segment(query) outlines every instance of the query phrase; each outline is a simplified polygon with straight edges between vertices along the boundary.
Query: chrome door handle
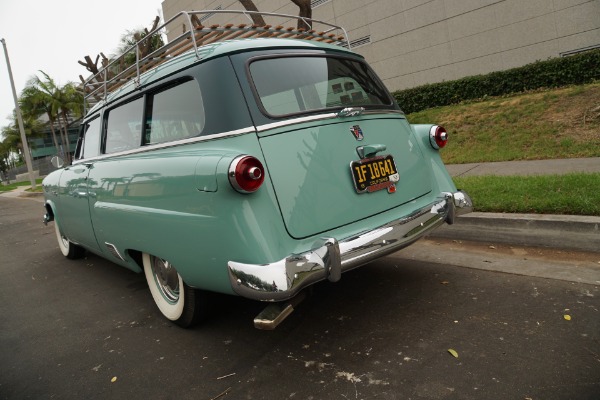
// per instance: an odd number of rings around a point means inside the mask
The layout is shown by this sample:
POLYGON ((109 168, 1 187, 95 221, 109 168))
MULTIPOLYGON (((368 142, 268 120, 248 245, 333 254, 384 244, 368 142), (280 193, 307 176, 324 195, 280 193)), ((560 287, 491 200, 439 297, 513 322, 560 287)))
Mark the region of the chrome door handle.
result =
POLYGON ((360 146, 356 148, 358 154, 361 159, 369 158, 373 157, 376 153, 381 152, 386 150, 386 145, 382 144, 372 144, 374 145, 370 145, 360 146))

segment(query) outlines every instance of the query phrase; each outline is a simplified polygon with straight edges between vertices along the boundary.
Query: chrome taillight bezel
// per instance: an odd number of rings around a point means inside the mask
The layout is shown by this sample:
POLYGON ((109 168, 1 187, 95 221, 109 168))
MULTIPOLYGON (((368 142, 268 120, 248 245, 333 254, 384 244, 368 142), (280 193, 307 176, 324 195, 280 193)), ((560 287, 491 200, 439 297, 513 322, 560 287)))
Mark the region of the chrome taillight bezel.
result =
POLYGON ((248 155, 241 155, 235 158, 234 158, 229 167, 228 176, 231 186, 237 191, 241 193, 247 194, 256 192, 262 185, 264 181, 265 171, 263 164, 255 157, 248 155), (243 179, 245 179, 249 182, 253 183, 249 186, 244 184, 243 179), (248 169, 244 167, 248 165, 248 169))
POLYGON ((434 149, 438 150, 446 146, 448 139, 448 134, 445 128, 435 125, 430 128, 429 135, 429 140, 431 145, 434 149))

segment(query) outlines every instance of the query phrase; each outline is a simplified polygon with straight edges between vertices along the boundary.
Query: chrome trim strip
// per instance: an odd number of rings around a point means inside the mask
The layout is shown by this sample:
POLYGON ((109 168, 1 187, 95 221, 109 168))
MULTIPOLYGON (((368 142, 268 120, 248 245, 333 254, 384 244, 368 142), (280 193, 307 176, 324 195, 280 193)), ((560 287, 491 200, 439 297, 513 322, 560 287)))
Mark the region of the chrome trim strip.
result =
POLYGON ((123 261, 125 261, 124 259, 118 250, 115 245, 107 242, 105 242, 105 245, 108 251, 115 257, 123 261))
POLYGON ((336 113, 328 113, 326 114, 322 114, 295 118, 278 122, 262 125, 256 127, 257 132, 260 132, 281 127, 307 122, 316 121, 326 119, 334 118, 338 117, 336 113))
POLYGON ((339 117, 352 117, 359 116, 365 111, 364 107, 346 107, 337 113, 338 118, 339 117))
POLYGON ((434 202, 416 210, 408 216, 392 221, 382 226, 339 241, 334 238, 324 238, 314 245, 312 250, 299 254, 292 254, 281 260, 268 264, 248 264, 230 261, 228 267, 230 283, 235 293, 248 298, 265 301, 282 301, 293 297, 306 287, 324 279, 334 282, 340 279, 341 273, 347 271, 394 252, 411 244, 445 222, 452 223, 455 217, 472 211, 472 201, 465 192, 459 191, 455 193, 442 192, 434 202))
POLYGON ((197 143, 216 139, 233 137, 256 132, 254 126, 212 135, 200 136, 162 143, 151 145, 143 146, 133 149, 120 152, 111 153, 93 157, 73 161, 72 165, 84 163, 84 164, 117 156, 129 155, 133 154, 142 153, 155 150, 169 148, 189 144, 197 143))
MULTIPOLYGON (((330 113, 308 116, 301 117, 285 120, 278 122, 267 124, 261 125, 256 127, 257 132, 261 132, 273 129, 287 126, 302 123, 322 120, 335 118, 339 118, 339 111, 330 113)), ((361 116, 367 115, 386 114, 397 114, 403 116, 405 116, 404 112, 397 110, 380 109, 370 110, 365 109, 365 110, 361 112, 361 116)))
POLYGON ((405 113, 401 110, 392 110, 384 109, 386 110, 374 109, 365 109, 361 114, 361 115, 365 115, 386 114, 397 114, 403 117, 405 117, 405 113))

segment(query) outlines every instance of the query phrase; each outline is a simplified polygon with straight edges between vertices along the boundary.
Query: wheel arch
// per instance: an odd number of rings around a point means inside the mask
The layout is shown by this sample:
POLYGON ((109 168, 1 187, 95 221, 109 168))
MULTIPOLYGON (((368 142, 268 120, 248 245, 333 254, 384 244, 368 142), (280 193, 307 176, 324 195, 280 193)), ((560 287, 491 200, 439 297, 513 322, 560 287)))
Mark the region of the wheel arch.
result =
POLYGON ((48 200, 44 202, 44 207, 46 211, 46 212, 44 216, 44 223, 46 224, 49 222, 54 221, 56 224, 56 219, 55 215, 56 215, 55 211, 55 207, 56 207, 53 201, 49 200, 48 200))
POLYGON ((135 263, 139 268, 139 273, 143 273, 144 269, 143 264, 143 260, 142 256, 143 252, 138 250, 132 249, 127 249, 125 252, 135 263))

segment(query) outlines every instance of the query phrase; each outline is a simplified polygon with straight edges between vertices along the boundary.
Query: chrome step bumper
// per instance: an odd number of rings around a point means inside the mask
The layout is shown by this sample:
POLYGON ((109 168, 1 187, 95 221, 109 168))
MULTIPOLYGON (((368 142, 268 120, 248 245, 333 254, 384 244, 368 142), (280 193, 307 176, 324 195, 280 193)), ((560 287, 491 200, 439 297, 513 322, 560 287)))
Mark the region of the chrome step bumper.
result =
POLYGON ((336 283, 341 277, 341 273, 357 267, 406 247, 445 222, 452 224, 457 216, 471 212, 473 208, 471 198, 464 192, 458 191, 454 193, 441 193, 437 200, 407 216, 366 232, 339 241, 334 238, 324 238, 317 242, 312 250, 299 254, 294 254, 276 262, 262 265, 241 263, 232 261, 228 262, 229 278, 234 292, 243 297, 264 301, 282 301, 292 298, 304 288, 317 282, 326 279, 336 283))

